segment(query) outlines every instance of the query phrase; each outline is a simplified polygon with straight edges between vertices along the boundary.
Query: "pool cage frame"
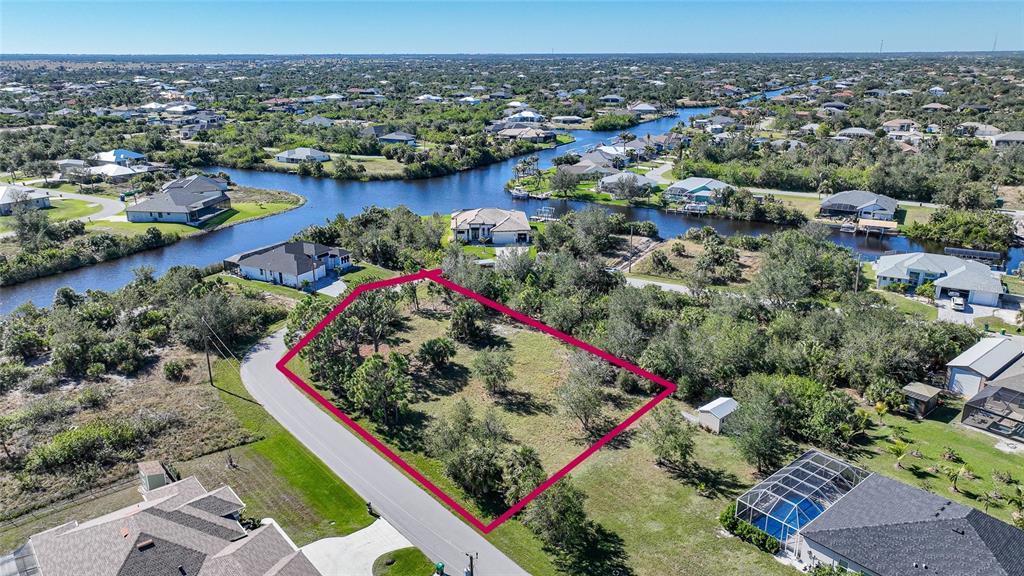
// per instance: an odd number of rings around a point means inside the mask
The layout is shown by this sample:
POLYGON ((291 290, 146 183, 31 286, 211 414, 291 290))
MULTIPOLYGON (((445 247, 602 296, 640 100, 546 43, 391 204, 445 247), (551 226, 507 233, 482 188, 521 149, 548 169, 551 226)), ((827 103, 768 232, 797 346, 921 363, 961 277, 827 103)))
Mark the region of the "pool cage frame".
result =
POLYGON ((1018 442, 1024 442, 1024 392, 1011 388, 991 384, 965 403, 961 418, 961 423, 1018 442))
POLYGON ((799 549, 799 531, 829 508, 872 473, 815 450, 810 450, 773 474, 739 497, 736 506, 736 518, 747 522, 778 539, 782 549, 791 554, 797 554, 799 549))

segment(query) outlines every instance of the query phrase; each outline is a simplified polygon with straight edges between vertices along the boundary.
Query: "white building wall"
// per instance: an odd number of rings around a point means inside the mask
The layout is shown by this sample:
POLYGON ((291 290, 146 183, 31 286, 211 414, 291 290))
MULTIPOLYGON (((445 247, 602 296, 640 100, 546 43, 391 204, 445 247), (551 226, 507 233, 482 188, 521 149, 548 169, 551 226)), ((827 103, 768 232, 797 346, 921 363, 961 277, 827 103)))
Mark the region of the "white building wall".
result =
POLYGON ((709 412, 700 412, 698 418, 698 422, 700 426, 714 433, 720 433, 721 429, 721 420, 719 419, 713 414, 709 412))
POLYGON ((178 223, 189 224, 187 213, 151 212, 133 211, 126 211, 127 220, 130 222, 155 222, 178 223))
POLYGON ((981 388, 984 382, 984 377, 971 369, 963 367, 952 367, 949 371, 949 376, 947 384, 947 388, 953 392, 962 395, 967 398, 973 397, 981 388))

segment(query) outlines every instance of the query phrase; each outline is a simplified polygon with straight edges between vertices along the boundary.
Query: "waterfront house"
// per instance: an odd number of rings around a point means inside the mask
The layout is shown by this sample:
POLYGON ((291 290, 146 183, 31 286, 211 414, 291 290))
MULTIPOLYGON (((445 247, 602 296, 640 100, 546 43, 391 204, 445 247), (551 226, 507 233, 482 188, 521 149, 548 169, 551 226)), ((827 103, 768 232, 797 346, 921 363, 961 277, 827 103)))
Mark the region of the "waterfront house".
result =
POLYGON ((231 209, 231 200, 223 190, 218 189, 195 191, 179 187, 172 187, 125 208, 128 222, 152 222, 177 223, 198 226, 231 209))
POLYGON ((579 124, 583 122, 583 118, 579 116, 571 115, 565 115, 561 116, 555 116, 551 118, 551 122, 558 124, 579 124))
POLYGON ((691 177, 675 182, 662 192, 662 196, 664 200, 675 203, 688 202, 706 204, 713 204, 718 192, 730 187, 730 185, 712 178, 691 177))
POLYGON ((894 199, 883 195, 861 190, 847 190, 828 197, 821 202, 819 212, 824 215, 833 216, 863 218, 879 220, 893 220, 899 203, 894 199))
POLYGON ((611 193, 617 199, 620 188, 630 182, 643 191, 644 195, 650 194, 650 191, 657 187, 658 183, 652 179, 632 172, 619 172, 619 173, 603 177, 598 181, 598 190, 602 192, 611 193))
POLYGON ((194 175, 188 177, 175 179, 166 183, 162 186, 161 191, 165 192, 173 190, 180 190, 192 193, 201 193, 219 191, 226 192, 229 187, 226 181, 218 178, 214 178, 202 175, 194 175))
POLYGON ((451 240, 467 243, 489 243, 497 245, 520 244, 527 244, 531 241, 532 231, 525 212, 517 210, 510 210, 495 208, 460 209, 451 214, 451 240))
POLYGON ((244 278, 272 283, 300 289, 307 285, 314 286, 319 281, 338 271, 344 271, 352 266, 351 254, 348 250, 305 241, 293 241, 273 244, 231 256, 224 261, 226 271, 244 278))
POLYGON ((301 147, 284 151, 277 154, 275 158, 278 162, 287 163, 299 163, 304 161, 325 162, 330 160, 330 156, 326 153, 316 149, 305 147, 301 147))
POLYGON ((13 213, 16 208, 21 207, 32 209, 43 209, 51 207, 49 193, 43 190, 21 185, 11 184, 0 185, 0 216, 7 216, 13 213))
POLYGON ((873 263, 878 288, 883 288, 894 283, 906 284, 912 289, 930 281, 934 283, 936 299, 955 293, 965 298, 966 302, 986 306, 998 306, 1003 290, 1002 284, 992 271, 990 267, 982 263, 953 256, 920 252, 883 255, 873 263))
POLYGON ((658 113, 658 108, 651 104, 645 102, 641 102, 629 107, 628 110, 635 113, 643 115, 649 115, 658 113))

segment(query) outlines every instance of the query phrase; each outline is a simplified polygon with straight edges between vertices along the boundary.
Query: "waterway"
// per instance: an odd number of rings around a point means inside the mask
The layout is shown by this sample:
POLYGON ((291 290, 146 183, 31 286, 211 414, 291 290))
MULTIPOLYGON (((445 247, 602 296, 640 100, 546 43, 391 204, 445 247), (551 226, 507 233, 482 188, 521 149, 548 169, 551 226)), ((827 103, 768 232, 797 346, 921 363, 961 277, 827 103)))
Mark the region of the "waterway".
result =
MULTIPOLYGON (((31 301, 42 306, 50 304, 57 289, 66 285, 80 292, 87 289, 116 290, 132 279, 134 268, 151 265, 159 275, 176 265, 207 266, 239 252, 287 239, 306 226, 323 223, 340 212, 351 217, 371 205, 385 207, 406 206, 418 214, 448 213, 461 208, 488 206, 520 209, 531 215, 544 206, 553 207, 558 214, 587 207, 588 203, 566 200, 514 200, 503 188, 512 175, 512 169, 518 157, 506 161, 442 177, 420 180, 399 180, 360 182, 308 177, 282 173, 212 167, 211 171, 224 171, 239 185, 288 191, 304 196, 307 201, 300 208, 268 218, 245 223, 184 240, 169 246, 92 266, 0 289, 0 313, 6 314, 21 304, 31 301)), ((724 235, 769 233, 780 229, 773 225, 670 214, 653 208, 603 206, 609 210, 624 213, 628 220, 649 220, 655 222, 662 237, 672 237, 696 226, 711 226, 724 235)), ((926 248, 902 236, 868 237, 835 231, 830 239, 871 259, 887 251, 918 251, 926 248)), ((595 145, 610 142, 618 133, 569 130, 576 139, 575 143, 539 152, 541 166, 549 166, 553 157, 571 151, 581 152, 595 145)), ((711 108, 678 108, 678 115, 657 119, 629 129, 638 136, 662 134, 694 116, 710 112, 711 108)), ((1010 270, 1024 257, 1024 251, 1017 249, 1010 253, 1010 270)), ((786 90, 782 89, 766 93, 769 98, 786 90)))

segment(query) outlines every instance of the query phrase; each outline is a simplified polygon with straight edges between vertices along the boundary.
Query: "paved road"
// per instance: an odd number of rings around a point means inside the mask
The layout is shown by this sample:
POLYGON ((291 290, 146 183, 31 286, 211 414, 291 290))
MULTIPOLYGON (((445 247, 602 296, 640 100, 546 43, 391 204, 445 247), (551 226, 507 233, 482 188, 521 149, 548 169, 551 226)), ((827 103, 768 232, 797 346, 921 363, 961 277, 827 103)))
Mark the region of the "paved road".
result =
POLYGON ((660 184, 669 184, 675 181, 668 179, 663 176, 674 167, 674 164, 670 162, 664 162, 659 166, 647 172, 644 176, 650 178, 660 184))
POLYGON ((636 278, 637 277, 626 276, 625 280, 627 285, 639 288, 642 288, 649 285, 657 286, 665 290, 684 293, 685 294, 691 294, 690 288, 682 285, 636 278))
POLYGON ((265 340, 244 359, 241 371, 242 380, 251 394, 268 412, 363 498, 372 502, 375 509, 433 561, 443 561, 449 574, 461 575, 466 562, 465 552, 479 553, 476 576, 528 576, 528 573, 488 542, 475 530, 446 509, 416 483, 405 476, 387 460, 376 453, 347 428, 321 409, 277 370, 275 364, 286 352, 282 330, 265 340))
POLYGON ((119 200, 93 195, 82 194, 60 191, 55 191, 50 193, 51 198, 66 198, 84 201, 102 206, 99 212, 76 219, 86 222, 106 219, 117 214, 125 209, 125 204, 119 200))

